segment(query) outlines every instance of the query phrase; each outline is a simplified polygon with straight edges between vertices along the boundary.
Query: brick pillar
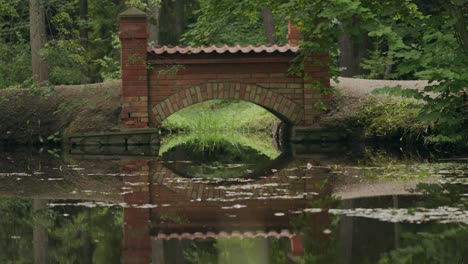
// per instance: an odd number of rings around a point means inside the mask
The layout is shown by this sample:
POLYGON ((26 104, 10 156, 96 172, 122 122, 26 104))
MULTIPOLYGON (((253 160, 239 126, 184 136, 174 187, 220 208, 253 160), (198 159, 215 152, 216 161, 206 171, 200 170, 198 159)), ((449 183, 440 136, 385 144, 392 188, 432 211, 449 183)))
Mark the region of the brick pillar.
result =
POLYGON ((128 206, 124 209, 124 217, 122 255, 122 263, 127 264, 145 264, 151 262, 151 250, 150 227, 150 209, 146 208, 134 208, 150 203, 149 182, 149 170, 148 161, 142 160, 140 161, 135 161, 124 164, 122 170, 125 176, 123 178, 125 190, 124 201, 128 206))
POLYGON ((289 19, 288 26, 288 35, 287 33, 288 44, 293 45, 299 45, 301 41, 300 30, 295 26, 294 21, 290 20, 289 19))
POLYGON ((294 235, 290 238, 290 242, 291 254, 294 256, 300 256, 304 254, 303 242, 302 244, 303 238, 300 236, 302 235, 294 235))
MULTIPOLYGON (((318 89, 311 88, 315 82, 319 82, 323 87, 330 87, 328 63, 326 60, 327 56, 318 54, 309 59, 309 61, 304 68, 304 73, 309 77, 304 82, 304 117, 302 125, 308 127, 320 126, 320 117, 324 112, 315 106, 317 102, 322 101, 325 105, 329 105, 330 96, 322 94, 318 89)), ((291 19, 288 24, 288 32, 287 37, 289 45, 298 45, 302 42, 301 31, 291 19)))
POLYGON ((325 55, 314 55, 304 68, 304 72, 308 77, 308 79, 304 81, 304 125, 310 127, 320 126, 320 121, 321 117, 324 113, 322 109, 318 108, 317 102, 322 102, 325 106, 329 107, 331 98, 329 94, 322 93, 317 85, 321 85, 323 90, 330 88, 329 71, 325 55))
POLYGON ((148 81, 146 64, 147 60, 147 41, 146 14, 140 10, 132 7, 120 14, 120 30, 121 52, 122 97, 121 99, 122 109, 120 117, 122 123, 129 127, 148 127, 148 81))

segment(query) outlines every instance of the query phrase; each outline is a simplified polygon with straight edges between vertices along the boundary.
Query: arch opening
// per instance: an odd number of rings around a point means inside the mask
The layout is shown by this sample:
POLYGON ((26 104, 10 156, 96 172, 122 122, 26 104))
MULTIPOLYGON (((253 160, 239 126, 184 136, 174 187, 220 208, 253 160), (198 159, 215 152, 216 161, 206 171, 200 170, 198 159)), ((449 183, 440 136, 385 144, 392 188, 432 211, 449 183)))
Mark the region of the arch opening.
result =
POLYGON ((223 100, 240 100, 250 102, 259 106, 267 110, 273 114, 286 124, 296 125, 302 122, 304 114, 304 108, 299 104, 278 93, 263 87, 256 85, 240 83, 206 83, 201 85, 191 87, 177 92, 158 103, 151 105, 151 110, 150 119, 153 126, 160 127, 163 121, 176 112, 180 110, 195 104, 216 99, 223 100))

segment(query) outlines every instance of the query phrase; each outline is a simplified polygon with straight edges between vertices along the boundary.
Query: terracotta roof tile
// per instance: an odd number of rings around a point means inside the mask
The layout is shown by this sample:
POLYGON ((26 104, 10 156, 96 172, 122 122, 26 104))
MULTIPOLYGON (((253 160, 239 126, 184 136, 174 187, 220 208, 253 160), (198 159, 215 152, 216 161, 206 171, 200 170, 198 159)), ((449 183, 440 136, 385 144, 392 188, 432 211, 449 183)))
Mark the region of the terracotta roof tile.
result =
POLYGON ((199 232, 191 233, 176 233, 168 234, 160 233, 152 238, 167 240, 172 239, 191 239, 189 240, 198 239, 213 239, 234 237, 241 238, 248 238, 263 237, 265 238, 270 237, 274 237, 278 238, 285 237, 290 238, 295 234, 287 230, 282 230, 279 232, 275 231, 263 232, 265 231, 247 232, 241 232, 237 231, 229 232, 222 231, 218 233, 211 232, 203 233, 199 232))
POLYGON ((211 53, 215 52, 219 54, 226 53, 226 52, 235 53, 241 52, 244 53, 248 53, 252 52, 257 53, 267 52, 268 53, 279 52, 283 53, 288 51, 295 52, 299 49, 299 46, 286 44, 284 45, 278 45, 249 45, 243 46, 239 45, 229 46, 228 45, 218 46, 213 45, 211 46, 201 46, 197 47, 187 46, 157 46, 149 47, 147 51, 157 54, 175 54, 173 53, 186 54, 211 53))

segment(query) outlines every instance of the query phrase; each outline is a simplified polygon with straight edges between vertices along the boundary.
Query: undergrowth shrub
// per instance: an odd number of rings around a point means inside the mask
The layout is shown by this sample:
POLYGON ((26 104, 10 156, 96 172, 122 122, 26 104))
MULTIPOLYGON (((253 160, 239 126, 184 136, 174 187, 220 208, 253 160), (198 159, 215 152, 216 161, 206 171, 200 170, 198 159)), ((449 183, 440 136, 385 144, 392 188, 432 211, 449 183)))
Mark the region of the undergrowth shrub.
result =
POLYGON ((419 142, 424 140, 424 136, 428 134, 430 123, 424 122, 417 119, 417 117, 421 108, 421 105, 413 100, 376 99, 374 99, 365 103, 364 105, 358 114, 358 122, 363 126, 366 137, 373 138, 382 138, 394 140, 407 141, 419 142))

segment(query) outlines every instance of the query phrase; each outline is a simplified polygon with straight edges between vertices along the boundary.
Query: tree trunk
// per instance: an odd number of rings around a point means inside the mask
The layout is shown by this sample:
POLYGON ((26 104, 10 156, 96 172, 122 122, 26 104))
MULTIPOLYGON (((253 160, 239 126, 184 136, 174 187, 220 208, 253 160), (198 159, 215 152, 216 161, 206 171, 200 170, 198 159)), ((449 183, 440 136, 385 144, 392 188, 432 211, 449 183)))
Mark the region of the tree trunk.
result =
POLYGON ((29 0, 30 31, 31 50, 32 62, 32 77, 35 82, 42 82, 48 80, 48 66, 47 59, 43 56, 41 56, 40 51, 44 48, 46 40, 45 15, 44 8, 40 0, 29 0))
POLYGON ((177 39, 179 39, 183 32, 184 26, 184 0, 175 0, 174 11, 174 20, 175 24, 174 26, 177 39))
POLYGON ((384 74, 383 79, 385 80, 389 80, 390 78, 391 73, 393 68, 393 64, 390 64, 386 65, 384 74))
POLYGON ((148 34, 148 42, 152 43, 154 45, 158 45, 159 43, 159 24, 160 12, 160 8, 158 4, 150 4, 148 12, 147 26, 148 34))
POLYGON ((80 0, 80 21, 81 19, 80 28, 80 40, 83 47, 86 47, 88 43, 88 0, 80 0))
POLYGON ((275 35, 275 28, 272 11, 270 7, 262 7, 261 11, 264 27, 266 37, 269 44, 275 44, 277 40, 276 36, 275 35))
POLYGON ((344 77, 352 77, 354 74, 354 59, 355 59, 353 55, 353 42, 352 42, 350 34, 346 33, 342 29, 343 33, 338 40, 340 53, 339 60, 339 67, 344 69, 341 72, 341 76, 344 77))
MULTIPOLYGON (((339 28, 342 32, 342 34, 339 38, 338 41, 340 53, 339 60, 339 66, 344 69, 341 73, 341 77, 352 77, 362 73, 360 67, 361 59, 365 57, 367 53, 368 45, 368 41, 367 32, 362 32, 358 35, 354 37, 348 33, 346 25, 340 25, 339 28)), ((355 21, 354 23, 359 23, 355 21)))
POLYGON ((449 1, 442 1, 442 6, 443 4, 444 9, 446 9, 450 16, 455 20, 454 29, 461 46, 466 54, 468 54, 468 33, 467 26, 465 21, 464 12, 465 14, 467 8, 465 8, 461 6, 456 6, 449 1))
MULTIPOLYGON (((48 263, 48 254, 47 256, 48 248, 48 232, 46 227, 42 225, 39 221, 35 220, 33 228, 33 244, 34 264, 44 264, 48 263)), ((47 204, 48 200, 34 198, 33 201, 33 214, 39 214, 43 217, 45 214, 44 210, 47 210, 47 204)))

